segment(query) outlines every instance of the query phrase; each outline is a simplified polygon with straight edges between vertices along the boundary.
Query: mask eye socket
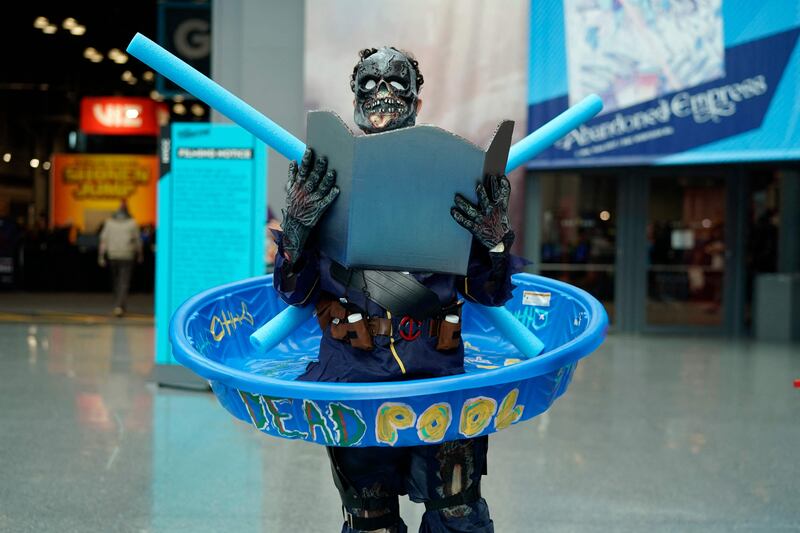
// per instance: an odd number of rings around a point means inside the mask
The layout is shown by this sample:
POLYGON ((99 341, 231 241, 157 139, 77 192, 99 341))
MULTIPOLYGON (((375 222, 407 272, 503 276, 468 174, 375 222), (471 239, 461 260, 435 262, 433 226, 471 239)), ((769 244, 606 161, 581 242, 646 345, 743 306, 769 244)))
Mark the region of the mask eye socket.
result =
POLYGON ((372 78, 368 78, 364 80, 363 80, 361 84, 362 88, 366 90, 370 90, 374 89, 377 84, 376 80, 372 78))
POLYGON ((402 82, 395 80, 393 80, 388 83, 395 89, 400 90, 402 91, 406 89, 406 87, 402 82))

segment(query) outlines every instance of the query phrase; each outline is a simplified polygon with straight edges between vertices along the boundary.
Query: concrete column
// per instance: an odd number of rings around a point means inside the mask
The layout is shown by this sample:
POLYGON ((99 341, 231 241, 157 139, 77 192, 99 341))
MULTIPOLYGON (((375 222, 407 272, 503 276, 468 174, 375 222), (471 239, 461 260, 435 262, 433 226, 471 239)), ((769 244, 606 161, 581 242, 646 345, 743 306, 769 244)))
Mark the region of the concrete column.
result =
MULTIPOLYGON (((304 56, 305 0, 226 0, 212 3, 212 39, 211 74, 213 79, 299 138, 305 141, 304 84, 304 56)), ((274 215, 280 219, 280 211, 285 205, 285 187, 288 161, 283 157, 270 149, 268 157, 268 203, 274 215)), ((214 122, 228 121, 216 112, 211 115, 214 122)))

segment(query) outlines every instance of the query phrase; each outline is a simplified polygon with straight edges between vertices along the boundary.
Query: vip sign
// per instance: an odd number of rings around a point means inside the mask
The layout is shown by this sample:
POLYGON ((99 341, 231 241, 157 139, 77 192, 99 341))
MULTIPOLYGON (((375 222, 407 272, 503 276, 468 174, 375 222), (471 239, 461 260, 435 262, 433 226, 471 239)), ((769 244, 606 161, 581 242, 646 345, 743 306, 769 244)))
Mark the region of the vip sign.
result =
POLYGON ((118 135, 158 135, 161 124, 165 123, 168 117, 168 111, 165 105, 157 103, 148 98, 124 97, 84 97, 81 102, 81 130, 87 134, 118 135))

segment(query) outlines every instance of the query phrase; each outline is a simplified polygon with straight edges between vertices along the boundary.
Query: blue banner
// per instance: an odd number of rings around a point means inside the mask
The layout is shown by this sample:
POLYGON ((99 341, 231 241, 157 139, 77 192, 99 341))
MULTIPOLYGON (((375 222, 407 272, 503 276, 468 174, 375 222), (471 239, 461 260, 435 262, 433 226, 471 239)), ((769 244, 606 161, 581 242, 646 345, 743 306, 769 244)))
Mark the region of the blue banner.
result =
POLYGON ((161 139, 161 178, 158 185, 158 248, 156 267, 156 361, 160 364, 176 364, 171 354, 168 337, 168 323, 176 308, 190 297, 210 287, 263 274, 265 270, 266 178, 266 156, 264 144, 239 126, 202 123, 178 123, 161 139))
POLYGON ((800 52, 796 49, 800 28, 800 12, 796 0, 754 2, 743 0, 706 0, 702 2, 650 1, 641 0, 597 2, 581 0, 542 0, 532 3, 529 110, 529 132, 537 128, 589 93, 599 93, 605 104, 604 112, 568 135, 531 162, 529 168, 575 167, 589 165, 671 164, 800 159, 800 108, 795 101, 800 90, 800 52))

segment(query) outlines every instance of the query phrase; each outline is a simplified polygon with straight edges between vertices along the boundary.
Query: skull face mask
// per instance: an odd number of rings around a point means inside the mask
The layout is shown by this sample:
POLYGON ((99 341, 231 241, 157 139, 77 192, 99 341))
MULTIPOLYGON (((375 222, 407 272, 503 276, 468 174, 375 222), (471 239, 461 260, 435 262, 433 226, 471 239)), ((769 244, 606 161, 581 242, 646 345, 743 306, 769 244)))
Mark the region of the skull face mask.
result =
POLYGON ((354 122, 366 133, 375 133, 414 125, 417 111, 418 94, 422 83, 422 77, 418 70, 416 61, 394 48, 383 47, 379 49, 368 49, 360 51, 361 60, 355 67, 351 81, 351 88, 355 95, 354 122))

